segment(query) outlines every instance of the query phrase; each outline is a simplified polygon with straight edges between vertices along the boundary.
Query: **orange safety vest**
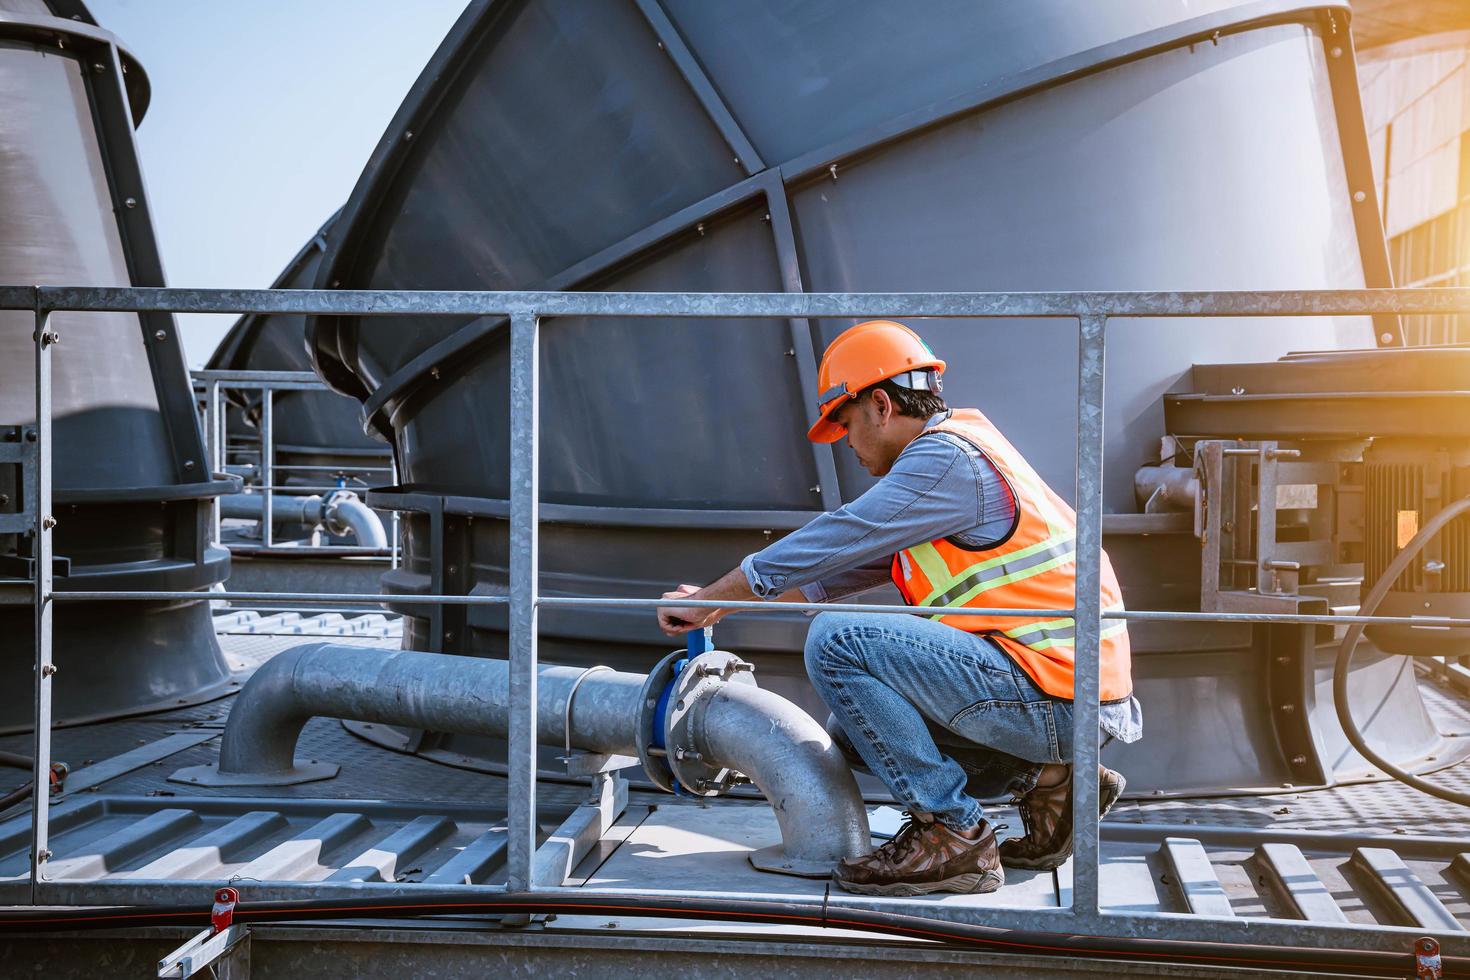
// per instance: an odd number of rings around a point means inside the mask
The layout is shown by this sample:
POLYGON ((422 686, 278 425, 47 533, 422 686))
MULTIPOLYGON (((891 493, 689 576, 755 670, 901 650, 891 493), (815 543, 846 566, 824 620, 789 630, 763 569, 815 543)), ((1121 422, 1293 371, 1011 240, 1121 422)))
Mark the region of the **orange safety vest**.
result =
MULTIPOLYGON (((1002 609, 1072 609, 1076 576, 1076 523, 1074 511, 1052 491, 996 427, 979 410, 959 409, 943 422, 924 431, 956 434, 982 451, 1005 480, 1016 503, 1017 515, 1011 534, 995 547, 975 551, 946 537, 905 549, 894 556, 891 576, 910 606, 961 606, 1002 609)), ((990 635, 1048 695, 1071 699, 1074 693, 1075 620, 941 614, 932 618, 960 629, 990 635)), ((1100 659, 1100 700, 1114 701, 1131 695, 1130 645, 1125 621, 1102 619, 1100 659)), ((1106 552, 1101 557, 1101 599, 1103 611, 1122 611, 1122 593, 1106 552)))

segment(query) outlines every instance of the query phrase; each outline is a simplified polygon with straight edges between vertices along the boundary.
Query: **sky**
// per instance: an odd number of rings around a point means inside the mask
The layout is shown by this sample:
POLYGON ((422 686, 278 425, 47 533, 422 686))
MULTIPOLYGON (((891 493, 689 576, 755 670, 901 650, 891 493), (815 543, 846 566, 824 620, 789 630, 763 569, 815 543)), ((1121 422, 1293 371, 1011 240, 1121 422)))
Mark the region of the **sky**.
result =
MULTIPOLYGON (((139 59, 150 79, 153 97, 137 136, 151 212, 169 286, 265 288, 350 194, 370 154, 414 81, 467 2, 460 0, 88 0, 95 19, 139 59)), ((179 318, 189 366, 202 367, 234 317, 194 315, 179 318)))

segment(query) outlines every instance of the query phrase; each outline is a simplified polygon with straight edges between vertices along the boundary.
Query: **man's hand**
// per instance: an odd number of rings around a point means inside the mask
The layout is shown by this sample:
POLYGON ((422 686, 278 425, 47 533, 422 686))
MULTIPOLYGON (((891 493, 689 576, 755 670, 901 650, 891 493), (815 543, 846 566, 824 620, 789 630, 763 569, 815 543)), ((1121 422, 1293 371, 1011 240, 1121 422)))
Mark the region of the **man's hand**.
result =
MULTIPOLYGON (((712 608, 677 606, 669 606, 657 608, 658 625, 666 635, 677 636, 711 625, 722 617, 722 610, 712 608)), ((681 584, 674 590, 663 594, 660 598, 673 600, 689 598, 695 596, 701 591, 699 587, 687 584, 681 584)))

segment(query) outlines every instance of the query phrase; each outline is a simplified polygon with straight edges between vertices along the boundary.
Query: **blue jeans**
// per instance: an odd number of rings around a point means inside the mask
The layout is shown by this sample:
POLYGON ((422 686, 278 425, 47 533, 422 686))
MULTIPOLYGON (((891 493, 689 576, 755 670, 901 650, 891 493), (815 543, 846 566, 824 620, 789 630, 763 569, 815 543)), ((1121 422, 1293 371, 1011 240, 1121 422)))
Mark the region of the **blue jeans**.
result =
POLYGON ((894 797, 910 809, 928 813, 955 830, 968 830, 983 818, 977 798, 1030 791, 1044 764, 1070 762, 1072 755, 1072 702, 1047 695, 996 645, 988 638, 917 616, 832 612, 821 612, 811 623, 805 649, 806 672, 846 736, 837 743, 887 785, 894 797))

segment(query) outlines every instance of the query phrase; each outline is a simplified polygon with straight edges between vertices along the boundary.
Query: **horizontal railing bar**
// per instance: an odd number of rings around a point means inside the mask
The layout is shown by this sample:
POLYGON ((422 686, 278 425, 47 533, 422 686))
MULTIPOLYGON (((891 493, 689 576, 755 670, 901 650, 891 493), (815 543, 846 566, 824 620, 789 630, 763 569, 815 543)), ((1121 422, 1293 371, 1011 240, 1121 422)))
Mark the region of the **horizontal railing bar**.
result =
MULTIPOLYGON (((318 379, 314 381, 297 380, 245 381, 219 384, 221 391, 268 390, 287 391, 330 391, 326 384, 318 379)), ((193 386, 196 394, 204 394, 208 385, 200 383, 193 386)))
MULTIPOLYGON (((537 597, 536 604, 542 607, 658 608, 675 606, 760 612, 818 612, 829 611, 904 614, 1050 618, 1073 617, 1073 609, 1017 609, 840 603, 809 603, 762 601, 727 601, 645 598, 543 596, 537 597)), ((508 603, 508 597, 495 595, 368 595, 349 593, 308 593, 161 591, 74 591, 55 593, 55 601, 154 601, 204 599, 227 601, 272 601, 288 605, 316 602, 395 604, 497 605, 508 603)), ((1470 628, 1470 619, 1439 617, 1331 615, 1275 613, 1129 610, 1104 613, 1104 618, 1148 622, 1222 622, 1317 625, 1389 625, 1437 628, 1470 628)))
POLYGON ((377 290, 253 290, 128 287, 0 286, 0 309, 60 311, 108 311, 450 316, 508 315, 763 318, 860 317, 1074 317, 1084 315, 1132 317, 1198 317, 1470 313, 1470 288, 1258 291, 847 293, 690 293, 399 291, 377 290))
MULTIPOLYGON (((206 381, 235 382, 275 381, 306 381, 325 385, 316 374, 310 371, 231 369, 198 369, 190 372, 190 377, 197 380, 206 381)), ((220 387, 225 388, 229 386, 222 383, 220 387)))
MULTIPOLYGON (((364 487, 353 487, 329 485, 277 485, 249 484, 249 490, 259 494, 266 490, 271 490, 276 496, 287 497, 294 495, 302 495, 340 490, 347 490, 364 489, 364 487)), ((284 467, 275 465, 272 470, 280 470, 284 467)), ((304 467, 301 469, 322 469, 319 467, 304 467)), ((241 495, 250 495, 247 491, 242 491, 241 495)))
MULTIPOLYGON (((580 606, 644 608, 670 607, 711 608, 747 611, 791 611, 814 612, 829 611, 945 615, 1049 617, 1072 617, 1076 610, 972 608, 968 607, 759 601, 734 601, 540 596, 537 605, 549 607, 567 607, 580 606)), ((1452 627, 1470 627, 1470 620, 1447 617, 1379 616, 1233 612, 1139 611, 1104 611, 1103 620, 1181 622, 1233 622, 1279 624, 1348 625, 1401 625, 1439 628, 1452 627)))
MULTIPOLYGON (((328 603, 381 605, 385 603, 404 604, 503 605, 508 603, 508 597, 489 595, 368 595, 348 593, 308 593, 292 594, 269 592, 136 591, 97 591, 55 592, 52 600, 60 602, 200 600, 242 602, 262 601, 294 606, 298 603, 328 603)), ((298 549, 297 553, 312 554, 309 549, 298 549)))

